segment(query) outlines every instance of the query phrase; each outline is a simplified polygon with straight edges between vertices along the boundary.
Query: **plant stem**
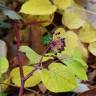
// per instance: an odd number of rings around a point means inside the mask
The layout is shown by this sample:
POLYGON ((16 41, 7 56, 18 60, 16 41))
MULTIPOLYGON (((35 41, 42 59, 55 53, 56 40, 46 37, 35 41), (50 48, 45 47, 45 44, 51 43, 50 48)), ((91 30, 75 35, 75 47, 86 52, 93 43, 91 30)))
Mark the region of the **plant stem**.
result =
POLYGON ((25 81, 33 75, 33 74, 37 69, 38 68, 34 68, 26 77, 25 75, 24 81, 25 81))
MULTIPOLYGON (((26 90, 32 93, 36 94, 36 96, 39 96, 39 92, 37 92, 34 90, 27 88, 23 88, 26 90)), ((5 83, 0 83, 1 85, 5 85, 14 87, 18 88, 19 87, 15 85, 10 83, 9 84, 5 83)), ((1 88, 1 87, 0 86, 0 88, 1 88)))
POLYGON ((28 75, 24 77, 24 81, 25 81, 32 76, 35 71, 42 68, 42 60, 47 51, 49 50, 51 42, 50 42, 49 46, 47 48, 41 58, 39 64, 35 65, 34 67, 35 67, 28 75))
POLYGON ((20 86, 19 96, 23 96, 24 86, 24 79, 21 78, 21 88, 20 86))
POLYGON ((42 24, 47 22, 51 22, 47 20, 42 20, 44 21, 35 21, 27 23, 25 24, 28 25, 35 25, 42 24))
MULTIPOLYGON (((19 50, 19 47, 20 47, 20 34, 19 34, 19 27, 17 23, 14 23, 13 29, 15 30, 15 34, 16 34, 16 40, 17 40, 17 60, 18 60, 19 70, 20 70, 21 86, 19 91, 19 96, 23 96, 23 92, 24 92, 24 84, 27 79, 30 78, 37 69, 40 69, 41 66, 40 65, 42 65, 42 59, 43 59, 43 57, 47 51, 48 51, 50 46, 48 46, 48 47, 42 56, 41 60, 40 60, 40 63, 39 66, 36 67, 35 65, 35 68, 27 76, 24 77, 24 73, 23 73, 22 60, 20 59, 20 54, 18 50, 19 50), (39 67, 40 66, 40 67, 39 67)), ((45 21, 42 21, 45 22, 45 21)), ((41 22, 40 23, 41 23, 41 22)), ((49 45, 50 45, 50 44, 49 45)))
POLYGON ((39 63, 41 68, 44 67, 42 65, 42 61, 44 56, 50 48, 50 46, 52 42, 53 41, 51 41, 48 46, 44 53, 43 54, 41 58, 39 63))
POLYGON ((20 46, 20 40, 19 27, 17 23, 14 23, 14 28, 16 36, 17 44, 17 56, 18 62, 20 73, 21 81, 21 85, 19 93, 19 96, 23 96, 24 86, 24 75, 23 70, 22 63, 20 59, 20 54, 18 50, 20 46))

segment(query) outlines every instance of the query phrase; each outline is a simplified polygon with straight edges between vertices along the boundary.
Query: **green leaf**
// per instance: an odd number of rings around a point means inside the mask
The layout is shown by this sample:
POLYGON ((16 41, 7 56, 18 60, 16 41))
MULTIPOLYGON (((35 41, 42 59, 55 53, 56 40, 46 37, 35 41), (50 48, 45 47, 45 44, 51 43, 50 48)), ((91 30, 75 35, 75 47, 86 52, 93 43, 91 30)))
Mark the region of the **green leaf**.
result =
POLYGON ((30 0, 26 2, 25 2, 22 7, 20 11, 21 12, 26 14, 35 15, 49 15, 55 12, 56 11, 56 7, 54 5, 53 6, 49 0, 44 0, 42 3, 42 0, 30 0))
POLYGON ((45 69, 42 69, 41 73, 41 77, 42 81, 48 90, 52 91, 53 92, 63 92, 72 91, 75 87, 76 89, 77 84, 76 79, 75 77, 69 69, 65 66, 60 63, 53 63, 51 64, 50 64, 48 68, 49 68, 49 70, 45 69))
POLYGON ((82 55, 78 50, 74 49, 71 54, 73 54, 71 56, 73 60, 77 61, 77 62, 81 63, 82 66, 86 68, 88 67, 85 61, 83 60, 82 55))
POLYGON ((24 52, 30 61, 30 63, 34 64, 39 63, 42 56, 38 54, 29 47, 27 46, 20 46, 20 47, 19 51, 24 52))
MULTIPOLYGON (((42 57, 42 56, 38 54, 29 47, 27 46, 20 46, 20 50, 19 48, 20 51, 25 53, 27 57, 30 61, 31 64, 34 64, 39 63, 42 57)), ((53 59, 53 57, 51 56, 47 56, 48 54, 45 54, 43 57, 42 62, 44 62, 48 60, 53 59)), ((50 55, 51 54, 49 54, 49 55, 50 55)), ((52 53, 52 55, 53 55, 53 54, 52 53)))
POLYGON ((87 80, 86 69, 87 69, 87 65, 85 61, 83 60, 82 56, 78 50, 74 49, 71 54, 70 56, 69 56, 62 52, 61 54, 57 54, 57 56, 63 63, 67 65, 68 69, 69 67, 70 69, 76 76, 82 80, 87 80), (63 57, 65 58, 62 58, 63 57))
MULTIPOLYGON (((26 80, 24 87, 33 87, 40 83, 41 79, 39 74, 38 71, 35 71, 31 77, 26 80)), ((20 87, 21 85, 21 81, 19 68, 18 67, 14 69, 13 69, 10 74, 10 76, 12 80, 12 81, 16 86, 20 87), (17 79, 17 77, 18 77, 18 78, 17 79)), ((31 72, 34 68, 30 66, 24 66, 23 68, 24 76, 25 76, 31 72)))
POLYGON ((67 31, 65 35, 65 45, 64 50, 65 54, 70 56, 73 50, 78 50, 82 55, 82 56, 84 59, 88 57, 88 51, 80 41, 77 34, 75 32, 71 31, 67 31))
POLYGON ((42 41, 44 45, 48 45, 52 39, 51 35, 47 33, 48 34, 44 34, 43 38, 42 36, 42 41))
POLYGON ((8 61, 6 57, 1 57, 0 55, 0 75, 1 75, 7 71, 9 66, 9 65, 8 61))
POLYGON ((85 68, 81 65, 81 63, 75 60, 65 60, 64 63, 69 67, 67 68, 71 68, 70 69, 79 79, 84 80, 88 80, 85 68))
POLYGON ((0 92, 0 96, 6 96, 8 95, 3 92, 0 92))

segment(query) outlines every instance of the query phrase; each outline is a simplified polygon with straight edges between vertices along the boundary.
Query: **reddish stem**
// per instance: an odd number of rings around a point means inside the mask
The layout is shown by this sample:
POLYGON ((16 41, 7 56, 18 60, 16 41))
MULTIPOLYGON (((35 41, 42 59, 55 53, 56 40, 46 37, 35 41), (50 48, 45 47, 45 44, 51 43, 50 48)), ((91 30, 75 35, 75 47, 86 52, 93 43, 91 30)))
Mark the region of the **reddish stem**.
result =
MULTIPOLYGON (((20 40, 19 27, 17 23, 14 23, 13 30, 14 28, 16 36, 17 46, 17 58, 20 72, 21 84, 21 86, 19 92, 19 96, 23 96, 24 88, 24 84, 27 79, 33 75, 34 71, 36 71, 37 69, 41 69, 36 67, 35 66, 34 70, 31 71, 28 75, 24 77, 24 75, 23 71, 22 62, 20 58, 20 54, 18 50, 19 50, 20 44, 20 40)), ((42 23, 47 22, 45 21, 41 21, 39 22, 35 22, 31 24, 42 23)), ((45 52, 46 53, 48 51, 49 47, 48 47, 45 52)), ((43 55, 40 61, 42 62, 42 59, 44 55, 43 55)))
POLYGON ((24 79, 25 81, 32 76, 34 72, 38 69, 41 69, 42 65, 41 67, 42 61, 42 60, 47 51, 49 50, 51 42, 50 42, 49 46, 47 48, 41 58, 39 64, 38 64, 33 67, 35 67, 27 76, 26 75, 24 79))
POLYGON ((44 23, 51 22, 47 20, 42 20, 44 21, 36 21, 25 23, 27 25, 35 25, 44 23))
POLYGON ((24 75, 23 71, 22 62, 20 58, 20 54, 18 50, 20 46, 20 40, 19 27, 17 23, 14 23, 14 27, 13 27, 15 31, 17 43, 17 56, 18 62, 20 73, 21 81, 21 85, 19 93, 19 96, 23 96, 24 86, 24 75))
POLYGON ((38 68, 34 68, 26 77, 25 75, 24 81, 25 81, 33 75, 33 74, 37 69, 38 68))

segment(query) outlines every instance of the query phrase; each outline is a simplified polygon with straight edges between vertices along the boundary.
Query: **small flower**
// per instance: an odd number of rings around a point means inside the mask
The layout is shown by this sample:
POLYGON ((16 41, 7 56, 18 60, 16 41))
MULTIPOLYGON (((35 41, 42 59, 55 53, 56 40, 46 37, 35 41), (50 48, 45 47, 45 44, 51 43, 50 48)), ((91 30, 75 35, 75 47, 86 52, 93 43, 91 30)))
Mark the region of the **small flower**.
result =
POLYGON ((55 40, 51 43, 50 48, 53 52, 57 53, 62 51, 63 49, 64 51, 64 39, 57 39, 55 40))

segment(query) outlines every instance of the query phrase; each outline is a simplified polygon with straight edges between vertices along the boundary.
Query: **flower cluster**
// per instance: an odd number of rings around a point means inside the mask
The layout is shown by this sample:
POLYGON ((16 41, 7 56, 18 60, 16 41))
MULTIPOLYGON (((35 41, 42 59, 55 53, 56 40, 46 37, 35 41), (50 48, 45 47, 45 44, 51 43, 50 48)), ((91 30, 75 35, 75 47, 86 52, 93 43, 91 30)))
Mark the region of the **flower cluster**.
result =
POLYGON ((53 52, 57 53, 60 52, 64 50, 65 42, 64 44, 64 39, 57 39, 53 41, 52 42, 50 46, 50 48, 53 52))

